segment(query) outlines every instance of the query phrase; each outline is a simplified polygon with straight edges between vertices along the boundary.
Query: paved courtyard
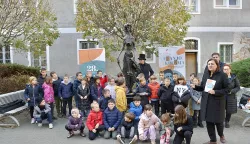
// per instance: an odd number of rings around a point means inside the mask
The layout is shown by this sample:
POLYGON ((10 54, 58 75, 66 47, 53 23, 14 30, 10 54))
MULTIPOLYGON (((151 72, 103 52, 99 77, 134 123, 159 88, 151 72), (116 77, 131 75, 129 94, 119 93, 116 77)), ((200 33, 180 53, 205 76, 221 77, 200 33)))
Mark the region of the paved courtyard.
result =
MULTIPOLYGON (((28 112, 23 112, 17 116, 21 123, 21 126, 13 129, 9 128, 0 128, 0 144, 84 144, 118 144, 118 142, 114 140, 106 140, 102 138, 98 138, 94 141, 90 141, 87 137, 83 138, 77 135, 69 139, 66 138, 68 134, 66 130, 65 131, 64 126, 67 122, 67 119, 59 119, 54 122, 54 129, 48 129, 48 125, 44 124, 42 128, 38 128, 36 124, 30 124, 28 112)), ((231 127, 230 129, 225 129, 225 135, 228 142, 227 144, 250 144, 250 127, 242 127, 241 124, 244 118, 245 114, 239 109, 238 113, 232 116, 231 127)), ((193 135, 192 140, 192 144, 201 144, 209 140, 207 133, 206 128, 200 129, 202 128, 196 128, 193 135)), ((84 130, 87 132, 87 129, 84 130)), ((143 143, 147 144, 146 142, 143 143)))

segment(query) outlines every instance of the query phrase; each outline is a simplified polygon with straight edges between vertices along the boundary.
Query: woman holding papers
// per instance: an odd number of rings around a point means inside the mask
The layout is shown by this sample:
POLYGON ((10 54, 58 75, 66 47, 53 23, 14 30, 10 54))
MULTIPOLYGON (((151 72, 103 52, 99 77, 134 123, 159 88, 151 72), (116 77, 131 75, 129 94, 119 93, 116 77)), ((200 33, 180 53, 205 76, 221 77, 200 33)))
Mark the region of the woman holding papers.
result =
POLYGON ((192 84, 191 83, 191 87, 195 90, 199 91, 203 91, 205 92, 202 97, 201 104, 201 119, 206 121, 207 128, 208 134, 210 138, 210 141, 204 144, 217 144, 216 134, 215 127, 216 126, 218 134, 220 137, 220 142, 222 143, 226 143, 225 137, 223 131, 224 126, 223 123, 225 119, 225 96, 228 92, 228 79, 226 74, 220 71, 220 67, 218 62, 217 60, 212 58, 213 59, 209 59, 207 63, 208 67, 208 72, 205 72, 202 79, 201 85, 199 86, 192 84))

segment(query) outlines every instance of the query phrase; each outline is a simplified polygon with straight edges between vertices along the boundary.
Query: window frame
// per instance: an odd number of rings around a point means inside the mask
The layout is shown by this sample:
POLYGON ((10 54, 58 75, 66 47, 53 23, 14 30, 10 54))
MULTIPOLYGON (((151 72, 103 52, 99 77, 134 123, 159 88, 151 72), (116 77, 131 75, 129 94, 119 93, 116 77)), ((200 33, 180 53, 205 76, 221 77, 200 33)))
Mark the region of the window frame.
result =
MULTIPOLYGON (((46 70, 49 71, 50 71, 50 66, 49 51, 49 47, 47 44, 46 48, 46 52, 45 50, 46 56, 46 70)), ((31 66, 29 67, 34 66, 31 64, 34 63, 34 58, 33 60, 32 58, 32 51, 31 53, 29 49, 28 54, 28 66, 31 66), (32 59, 33 61, 32 63, 32 59)), ((39 56, 39 67, 41 67, 41 60, 42 60, 41 56, 39 56)))
POLYGON ((77 14, 77 4, 75 4, 79 1, 77 0, 73 0, 73 8, 74 14, 77 14))
MULTIPOLYGON (((197 12, 195 12, 189 11, 190 14, 195 14, 193 15, 200 14, 201 14, 201 1, 200 0, 196 0, 198 4, 197 5, 197 12)), ((188 8, 192 7, 191 6, 191 1, 193 0, 187 0, 189 1, 188 8)), ((185 0, 183 0, 183 1, 185 5, 186 8, 185 0)))
MULTIPOLYGON (((85 41, 90 41, 88 39, 77 39, 77 64, 80 65, 79 60, 79 50, 89 50, 87 49, 81 49, 80 46, 80 42, 85 41)), ((100 41, 97 39, 92 39, 91 41, 95 41, 98 42, 100 41)), ((96 48, 100 48, 99 45, 99 43, 96 45, 96 48)))
MULTIPOLYGON (((147 63, 153 64, 156 63, 156 56, 154 52, 153 55, 152 53, 153 58, 154 59, 150 60, 146 60, 146 64, 147 63)), ((145 54, 146 58, 147 59, 147 55, 145 49, 144 51, 143 49, 142 54, 145 54)), ((148 49, 152 48, 154 47, 147 47, 149 46, 145 47, 148 49)))
POLYGON ((223 61, 224 63, 228 63, 229 64, 233 62, 233 58, 234 50, 233 45, 235 44, 232 42, 218 42, 218 46, 217 51, 221 56, 220 50, 220 46, 223 45, 232 45, 232 51, 231 58, 231 62, 225 62, 225 54, 224 52, 224 57, 223 61))
POLYGON ((225 0, 227 1, 227 5, 225 6, 216 6, 216 0, 213 0, 213 5, 214 9, 242 9, 242 2, 243 4, 242 0, 238 0, 240 1, 240 3, 239 7, 230 7, 229 2, 229 0, 225 0))
MULTIPOLYGON (((3 60, 2 64, 9 64, 7 63, 6 63, 6 51, 4 50, 6 50, 4 46, 2 48, 2 59, 3 57, 2 61, 3 60)), ((10 60, 11 65, 13 62, 13 48, 14 47, 10 46, 10 52, 9 50, 10 55, 10 59, 7 59, 8 60, 10 60)), ((1 63, 1 62, 0 61, 0 63, 1 63)))

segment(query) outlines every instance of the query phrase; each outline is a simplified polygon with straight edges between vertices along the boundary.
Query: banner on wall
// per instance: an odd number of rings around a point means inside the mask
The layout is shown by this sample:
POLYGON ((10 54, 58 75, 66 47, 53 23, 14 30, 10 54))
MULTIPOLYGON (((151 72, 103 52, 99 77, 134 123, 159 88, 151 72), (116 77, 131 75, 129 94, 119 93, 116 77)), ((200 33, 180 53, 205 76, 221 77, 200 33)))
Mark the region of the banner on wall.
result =
POLYGON ((78 63, 80 67, 80 71, 84 74, 86 74, 87 71, 92 71, 92 74, 95 75, 98 70, 101 70, 104 74, 105 72, 105 49, 103 48, 95 48, 91 49, 79 49, 78 52, 78 63))
POLYGON ((182 46, 174 46, 172 47, 160 47, 158 48, 159 56, 159 70, 164 72, 165 77, 169 77, 173 82, 173 73, 176 73, 180 76, 185 77, 186 75, 185 58, 185 48, 182 46))

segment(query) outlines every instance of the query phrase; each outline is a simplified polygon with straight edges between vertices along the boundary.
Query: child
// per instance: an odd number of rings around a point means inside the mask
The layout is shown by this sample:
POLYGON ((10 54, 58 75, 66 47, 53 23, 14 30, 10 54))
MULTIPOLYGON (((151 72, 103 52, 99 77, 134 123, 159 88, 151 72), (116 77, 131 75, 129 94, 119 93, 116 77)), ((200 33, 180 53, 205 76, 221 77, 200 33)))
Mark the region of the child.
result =
POLYGON ((173 135, 174 131, 174 127, 173 122, 172 122, 170 117, 170 113, 166 113, 162 115, 161 118, 160 134, 160 144, 170 144, 170 137, 173 135))
MULTIPOLYGON (((193 90, 191 87, 190 91, 192 99, 192 108, 194 111, 193 118, 194 124, 194 128, 198 127, 197 126, 197 122, 198 124, 198 126, 202 128, 204 127, 202 123, 202 121, 200 115, 201 104, 202 92, 197 92, 199 91, 193 90), (197 116, 198 114, 198 118, 197 120, 197 116)), ((200 85, 200 82, 198 78, 196 76, 192 81, 194 85, 200 85)))
POLYGON ((136 88, 135 93, 136 94, 140 96, 141 98, 141 104, 144 109, 144 107, 147 103, 148 105, 149 103, 148 97, 151 95, 151 92, 148 86, 147 86, 145 78, 142 78, 138 81, 140 81, 140 85, 136 88))
POLYGON ((170 113, 174 114, 174 105, 172 100, 172 96, 173 94, 174 88, 171 84, 171 82, 170 78, 165 78, 164 82, 164 86, 163 84, 158 91, 158 95, 161 101, 161 114, 163 114, 167 112, 170 113))
POLYGON ((89 84, 88 86, 87 80, 88 79, 85 78, 81 79, 81 85, 78 86, 77 93, 80 101, 79 102, 79 108, 83 117, 87 117, 88 113, 89 115, 90 107, 90 103, 89 99, 90 93, 89 84))
POLYGON ((113 139, 116 139, 117 134, 117 130, 121 122, 122 116, 121 112, 115 107, 115 101, 112 99, 108 101, 108 108, 106 108, 103 115, 103 119, 106 131, 105 132, 104 137, 105 139, 109 139, 112 134, 112 136, 113 139))
POLYGON ((36 104, 36 99, 39 97, 43 97, 43 90, 37 83, 37 78, 32 76, 32 77, 29 78, 29 84, 27 85, 26 86, 24 93, 25 100, 28 102, 28 105, 30 113, 31 120, 31 124, 34 124, 35 122, 34 116, 33 115, 34 111, 34 107, 36 104))
POLYGON ((47 70, 45 68, 41 68, 39 77, 38 78, 38 83, 41 88, 43 84, 46 76, 47 76, 47 70))
POLYGON ((47 120, 49 123, 49 128, 52 129, 53 127, 52 121, 52 117, 50 105, 45 102, 45 100, 43 100, 43 99, 39 97, 39 98, 36 99, 37 106, 35 106, 34 110, 34 114, 33 114, 35 119, 38 123, 38 126, 41 127, 42 127, 42 121, 46 119, 47 119, 47 120))
POLYGON ((62 101, 59 96, 59 89, 60 85, 63 80, 62 78, 61 80, 61 78, 57 76, 56 72, 52 71, 50 74, 50 75, 52 78, 53 83, 52 84, 54 92, 55 103, 56 103, 57 116, 61 118, 62 116, 62 101))
POLYGON ((73 108, 71 111, 71 115, 68 120, 68 124, 64 126, 66 127, 65 128, 68 132, 69 130, 69 135, 66 137, 68 138, 72 137, 74 134, 73 130, 74 131, 80 130, 80 135, 83 137, 87 136, 83 133, 85 127, 83 122, 82 120, 82 116, 80 114, 78 109, 77 108, 73 108))
POLYGON ((111 98, 115 100, 116 98, 115 85, 116 87, 115 79, 114 78, 110 78, 109 81, 108 85, 104 88, 107 89, 109 89, 111 96, 111 98))
POLYGON ((101 110, 100 112, 99 104, 97 102, 93 102, 91 105, 91 109, 92 109, 89 114, 87 120, 86 124, 89 130, 89 138, 90 140, 94 140, 98 135, 99 134, 103 134, 104 132, 105 126, 103 124, 103 114, 101 110))
POLYGON ((45 78, 44 85, 43 83, 42 87, 44 91, 44 99, 46 103, 50 105, 52 117, 52 119, 56 119, 53 114, 54 108, 54 91, 52 85, 52 77, 48 76, 45 78))
POLYGON ((160 125, 159 121, 160 121, 156 115, 152 112, 152 106, 148 104, 144 106, 144 111, 140 117, 139 126, 138 124, 139 139, 143 141, 150 139, 151 140, 151 144, 156 144, 155 139, 156 141, 156 129, 159 129, 159 125, 160 125))
POLYGON ((161 71, 159 73, 159 80, 158 80, 160 85, 162 85, 160 86, 164 85, 165 75, 164 77, 164 73, 165 72, 161 71))
POLYGON ((99 102, 99 105, 102 112, 103 110, 103 113, 108 106, 108 102, 111 98, 112 99, 110 94, 110 90, 108 89, 104 89, 102 93, 103 93, 103 95, 99 102))
POLYGON ((182 143, 185 137, 186 143, 186 144, 190 144, 192 135, 193 133, 193 122, 191 117, 187 116, 185 109, 182 105, 177 105, 175 108, 174 125, 174 129, 176 133, 174 140, 174 144, 182 144, 182 143))
POLYGON ((103 90, 105 87, 105 85, 108 81, 108 76, 107 75, 103 75, 103 74, 101 70, 99 70, 97 71, 97 75, 100 79, 100 85, 102 88, 103 90))
POLYGON ((133 113, 135 116, 135 124, 137 127, 138 124, 140 119, 139 118, 142 113, 141 98, 140 96, 134 96, 133 98, 133 102, 130 103, 130 107, 129 112, 133 113))
POLYGON ((158 78, 154 75, 150 76, 150 84, 149 82, 148 86, 151 92, 151 94, 149 98, 149 99, 151 103, 152 107, 154 107, 155 111, 155 113, 158 117, 159 115, 159 104, 158 89, 160 88, 160 84, 156 81, 157 79, 158 78))
POLYGON ((131 144, 135 142, 136 142, 137 138, 137 134, 136 130, 137 132, 136 126, 134 120, 135 116, 134 114, 129 112, 130 113, 126 113, 123 120, 122 120, 121 124, 118 129, 118 131, 117 140, 123 144, 125 144, 125 138, 129 138, 130 142, 129 144, 131 144))
POLYGON ((174 89, 174 93, 172 99, 174 103, 174 107, 179 104, 183 105, 186 108, 188 106, 188 102, 191 96, 188 88, 186 84, 186 82, 184 78, 185 77, 181 77, 177 79, 177 85, 175 85, 174 89))
POLYGON ((145 80, 145 76, 144 73, 142 73, 138 74, 138 76, 136 77, 137 83, 136 82, 136 87, 140 86, 140 79, 144 78, 145 80))
POLYGON ((100 82, 100 77, 95 77, 95 82, 91 87, 91 101, 94 101, 99 102, 99 101, 101 97, 103 88, 101 87, 100 82))
POLYGON ((115 89, 116 93, 116 105, 118 110, 124 114, 127 109, 127 100, 125 90, 125 82, 124 78, 118 78, 117 81, 117 85, 115 89))
POLYGON ((76 107, 78 108, 79 106, 79 101, 80 101, 79 97, 77 93, 78 86, 81 85, 81 80, 83 77, 82 73, 81 72, 77 72, 76 75, 76 79, 74 80, 73 87, 74 98, 76 107))
POLYGON ((71 115, 72 103, 73 89, 73 85, 70 81, 69 83, 69 78, 67 74, 66 76, 65 74, 64 79, 60 85, 59 90, 59 97, 62 99, 63 103, 63 117, 66 117, 66 108, 68 104, 69 111, 69 115, 71 115))

